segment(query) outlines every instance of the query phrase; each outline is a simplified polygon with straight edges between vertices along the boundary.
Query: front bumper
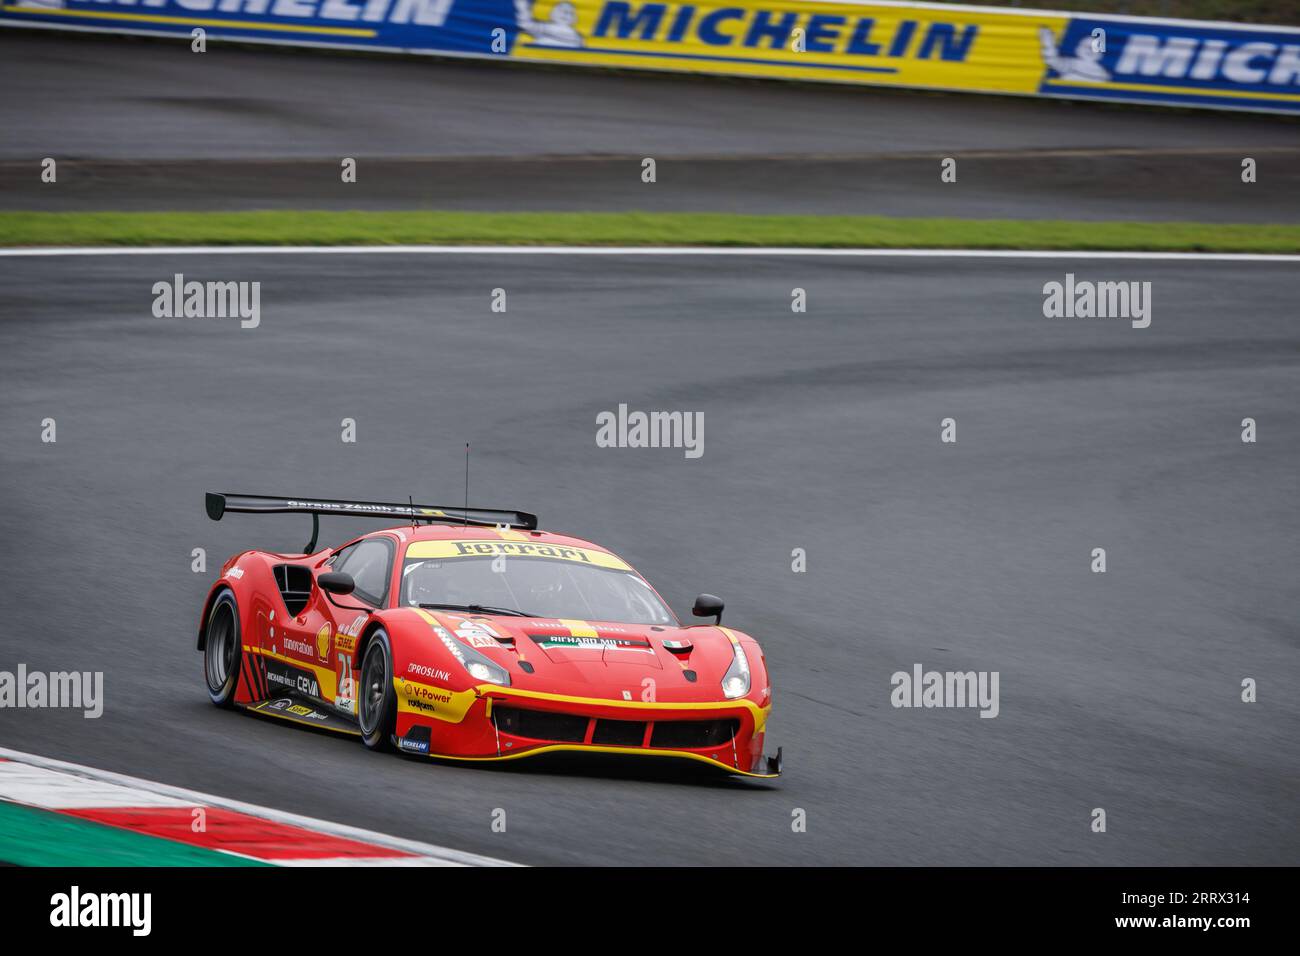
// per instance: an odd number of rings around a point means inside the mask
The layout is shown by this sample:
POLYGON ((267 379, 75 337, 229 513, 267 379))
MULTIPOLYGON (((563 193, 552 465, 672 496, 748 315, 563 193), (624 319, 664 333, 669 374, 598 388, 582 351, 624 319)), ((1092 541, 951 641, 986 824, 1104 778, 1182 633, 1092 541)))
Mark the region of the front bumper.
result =
POLYGON ((401 750, 446 759, 473 761, 499 761, 557 752, 587 752, 684 759, 704 763, 726 772, 747 777, 774 778, 782 773, 782 752, 767 757, 762 750, 770 705, 761 707, 749 699, 721 702, 660 702, 626 701, 569 696, 484 684, 474 688, 475 697, 455 723, 399 712, 398 745, 401 750))

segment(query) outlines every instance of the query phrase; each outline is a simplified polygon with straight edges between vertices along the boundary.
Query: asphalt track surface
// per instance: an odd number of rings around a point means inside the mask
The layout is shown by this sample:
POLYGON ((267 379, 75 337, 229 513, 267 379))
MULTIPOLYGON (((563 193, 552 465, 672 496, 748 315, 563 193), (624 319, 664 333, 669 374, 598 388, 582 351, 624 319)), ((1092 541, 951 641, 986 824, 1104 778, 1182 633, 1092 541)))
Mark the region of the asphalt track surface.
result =
POLYGON ((15 94, 0 100, 0 209, 331 209, 640 210, 1223 222, 1294 222, 1300 219, 1300 124, 1274 116, 1160 111, 1131 107, 641 74, 614 74, 513 67, 498 63, 337 55, 318 51, 233 48, 214 41, 202 56, 189 52, 189 41, 104 38, 0 29, 0 83, 15 94), (47 156, 61 160, 58 186, 40 183, 38 161, 47 156), (338 165, 344 156, 358 159, 358 182, 342 184, 338 165), (958 159, 958 183, 940 184, 940 161, 958 159), (650 186, 639 179, 644 156, 657 159, 658 181, 650 186), (1258 162, 1258 182, 1239 181, 1245 155, 1258 162))
MULTIPOLYGON (((351 255, 149 256, 0 260, 0 380, 3 386, 0 546, 6 578, 0 666, 105 671, 107 707, 98 721, 67 711, 0 711, 3 745, 397 835, 532 864, 1294 864, 1300 861, 1300 702, 1296 628, 1300 373, 1295 264, 914 259, 351 255), (776 687, 769 741, 785 748, 788 774, 774 784, 726 779, 674 765, 570 761, 476 768, 368 753, 357 743, 211 707, 193 638, 203 594, 224 556, 246 547, 300 548, 310 529, 302 516, 205 518, 204 491, 461 500, 463 442, 473 442, 472 504, 535 509, 546 527, 587 536, 625 555, 682 614, 699 590, 724 596, 727 622, 762 639, 776 687), (1153 282, 1153 324, 1043 318, 1041 285, 1066 274, 1153 282), (151 317, 152 283, 172 276, 262 281, 262 326, 151 317), (620 404, 704 412, 705 454, 595 447, 595 416, 620 404), (890 707, 890 674, 913 667, 1000 672, 1000 715, 890 707), (358 444, 339 442, 341 418, 357 419, 358 444), (808 289, 809 312, 790 313, 792 287, 808 289), (1108 573, 1089 572, 1092 548, 1108 549, 1108 573), (939 442, 940 419, 957 419, 957 444, 939 442), (1242 444, 1239 422, 1257 419, 1260 442, 1242 444), (494 287, 508 290, 508 313, 488 311, 494 287), (207 549, 208 574, 191 573, 192 548, 207 549), (1259 703, 1240 702, 1244 677, 1258 680, 1259 703), (791 573, 791 549, 807 549, 808 572, 791 573), (1108 812, 1108 833, 1089 832, 1094 807, 1108 812), (57 444, 39 441, 44 417, 57 419, 57 444), (507 833, 491 832, 493 809, 507 810, 507 833), (807 833, 791 832, 794 809, 807 811, 807 833)), ((325 520, 324 539, 338 544, 374 523, 325 520)))

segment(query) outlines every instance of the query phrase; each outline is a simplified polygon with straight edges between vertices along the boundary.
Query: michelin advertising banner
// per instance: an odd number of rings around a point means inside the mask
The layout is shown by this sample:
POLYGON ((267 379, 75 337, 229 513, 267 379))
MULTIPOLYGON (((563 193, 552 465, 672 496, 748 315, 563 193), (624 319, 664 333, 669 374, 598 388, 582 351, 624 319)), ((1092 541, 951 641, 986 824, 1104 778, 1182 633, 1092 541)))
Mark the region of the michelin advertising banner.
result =
POLYGON ((1269 111, 1300 112, 1300 29, 918 3, 775 0, 701 0, 697 2, 659 2, 655 0, 0 0, 0 23, 191 35, 200 27, 211 40, 224 37, 278 43, 357 46, 394 51, 778 78, 1269 111))

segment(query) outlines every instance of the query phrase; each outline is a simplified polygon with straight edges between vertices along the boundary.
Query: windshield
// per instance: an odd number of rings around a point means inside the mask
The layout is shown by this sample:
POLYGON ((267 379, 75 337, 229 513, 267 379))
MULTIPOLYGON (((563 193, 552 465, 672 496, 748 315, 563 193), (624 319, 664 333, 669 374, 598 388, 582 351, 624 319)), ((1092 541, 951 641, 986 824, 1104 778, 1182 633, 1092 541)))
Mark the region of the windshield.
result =
POLYGON ((641 577, 626 569, 601 567, 570 560, 539 557, 465 557, 446 558, 407 558, 402 571, 401 603, 408 606, 431 605, 452 605, 464 609, 482 607, 487 614, 499 609, 518 611, 533 617, 603 621, 650 625, 676 625, 670 611, 641 577))

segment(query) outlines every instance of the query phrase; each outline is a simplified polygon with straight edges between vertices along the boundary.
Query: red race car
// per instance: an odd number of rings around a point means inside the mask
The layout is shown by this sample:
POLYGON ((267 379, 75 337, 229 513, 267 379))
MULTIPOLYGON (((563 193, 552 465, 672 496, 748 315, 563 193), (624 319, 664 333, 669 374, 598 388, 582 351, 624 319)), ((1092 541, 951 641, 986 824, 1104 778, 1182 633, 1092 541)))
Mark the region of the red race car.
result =
POLYGON ((247 550, 227 560, 204 605, 197 636, 213 703, 359 737, 367 747, 462 761, 506 760, 554 751, 591 751, 689 759, 744 776, 772 778, 781 773, 781 753, 762 753, 772 691, 762 651, 752 637, 720 625, 723 602, 701 594, 692 613, 716 622, 683 627, 654 589, 619 557, 591 542, 537 529, 537 516, 522 512, 331 500, 300 500, 208 493, 208 517, 219 521, 226 512, 312 514, 313 538, 301 556, 247 550), (316 550, 320 514, 382 518, 405 524, 367 534, 338 548, 316 550))

